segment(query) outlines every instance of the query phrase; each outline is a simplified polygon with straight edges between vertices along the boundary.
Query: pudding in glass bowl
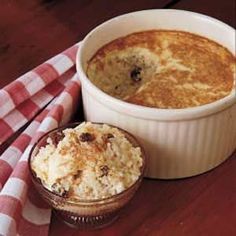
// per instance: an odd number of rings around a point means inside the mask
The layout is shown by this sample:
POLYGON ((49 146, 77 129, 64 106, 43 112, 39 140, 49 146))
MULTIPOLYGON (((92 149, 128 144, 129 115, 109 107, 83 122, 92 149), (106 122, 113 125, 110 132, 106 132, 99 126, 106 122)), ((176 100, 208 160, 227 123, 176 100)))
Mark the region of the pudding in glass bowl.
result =
POLYGON ((82 228, 95 228, 104 226, 112 222, 118 216, 120 211, 128 202, 133 196, 141 182, 144 170, 145 162, 144 152, 133 136, 122 130, 115 127, 104 124, 96 124, 88 122, 78 124, 70 124, 65 127, 54 130, 42 137, 32 150, 29 163, 33 181, 40 194, 55 210, 57 216, 68 224, 82 228))

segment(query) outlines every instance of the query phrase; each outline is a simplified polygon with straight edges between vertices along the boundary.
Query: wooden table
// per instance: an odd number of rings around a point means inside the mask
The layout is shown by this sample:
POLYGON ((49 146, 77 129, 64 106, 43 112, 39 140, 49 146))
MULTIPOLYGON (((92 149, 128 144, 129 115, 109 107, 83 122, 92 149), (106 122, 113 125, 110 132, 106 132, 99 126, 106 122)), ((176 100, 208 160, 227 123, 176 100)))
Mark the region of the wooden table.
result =
MULTIPOLYGON (((229 0, 152 0, 119 0, 115 1, 98 0, 81 0, 77 1, 69 0, 2 0, 0 6, 0 88, 24 73, 28 71, 52 56, 60 52, 76 42, 80 41, 91 29, 103 21, 115 16, 132 11, 153 8, 174 8, 200 12, 217 18, 235 27, 235 0, 229 0)), ((216 169, 196 177, 179 180, 166 181, 145 179, 140 190, 118 221, 109 227, 102 230, 84 232, 69 228, 60 222, 53 216, 49 235, 107 235, 111 236, 136 235, 160 235, 164 236, 181 235, 204 235, 225 236, 236 235, 236 152, 229 159, 216 169)))

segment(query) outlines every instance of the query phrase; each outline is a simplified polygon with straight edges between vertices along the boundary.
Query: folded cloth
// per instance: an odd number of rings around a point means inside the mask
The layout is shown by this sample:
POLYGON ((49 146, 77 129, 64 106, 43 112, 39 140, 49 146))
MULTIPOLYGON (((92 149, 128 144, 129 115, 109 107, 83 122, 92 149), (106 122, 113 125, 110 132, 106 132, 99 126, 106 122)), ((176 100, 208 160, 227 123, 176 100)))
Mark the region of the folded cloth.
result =
POLYGON ((36 68, 20 77, 13 82, 6 86, 0 90, 0 129, 4 135, 0 135, 0 145, 5 141, 16 131, 26 123, 48 102, 58 93, 60 92, 60 84, 65 78, 63 74, 74 66, 75 62, 76 53, 78 48, 78 43, 70 48, 58 55, 50 59, 36 68), (49 84, 55 81, 55 85, 52 86, 49 84), (61 81, 57 79, 62 76, 61 81), (34 111, 30 111, 33 107, 34 111), (42 100, 43 97, 44 103, 42 100))
POLYGON ((0 90, 0 118, 2 118, 8 113, 19 105, 19 104, 28 99, 45 87, 54 80, 58 79, 58 77, 74 66, 75 62, 76 52, 78 48, 78 43, 60 54, 55 56, 39 66, 15 80, 13 83, 11 83, 0 90))
POLYGON ((0 129, 4 133, 0 137, 0 145, 24 125, 28 122, 47 104, 57 95, 65 88, 67 82, 75 72, 74 71, 74 67, 54 81, 49 84, 44 88, 31 97, 24 101, 20 104, 14 109, 4 116, 0 121, 0 129))
MULTIPOLYGON (((52 129, 68 122, 78 106, 80 90, 80 83, 75 72, 71 70, 75 63, 75 56, 79 45, 76 45, 44 63, 32 71, 21 77, 4 88, 0 92, 0 121, 8 121, 8 125, 12 128, 11 123, 16 125, 7 136, 11 135, 24 124, 19 118, 25 114, 32 114, 26 118, 27 122, 35 116, 35 114, 39 113, 28 126, 8 148, 0 157, 0 235, 8 236, 21 235, 25 236, 37 234, 39 236, 47 236, 50 222, 51 210, 39 197, 32 185, 29 174, 28 165, 28 159, 30 151, 37 140, 44 134, 52 129), (30 106, 33 102, 37 104, 37 108, 30 106), (48 103, 45 109, 40 110, 48 103), (53 91, 52 93, 47 91, 53 91)), ((0 134, 0 140, 5 140, 4 132, 0 134)))
POLYGON ((0 190, 1 190, 11 173, 15 167, 19 159, 35 134, 40 124, 43 120, 52 107, 52 103, 50 103, 30 124, 19 136, 5 151, 0 157, 0 190))

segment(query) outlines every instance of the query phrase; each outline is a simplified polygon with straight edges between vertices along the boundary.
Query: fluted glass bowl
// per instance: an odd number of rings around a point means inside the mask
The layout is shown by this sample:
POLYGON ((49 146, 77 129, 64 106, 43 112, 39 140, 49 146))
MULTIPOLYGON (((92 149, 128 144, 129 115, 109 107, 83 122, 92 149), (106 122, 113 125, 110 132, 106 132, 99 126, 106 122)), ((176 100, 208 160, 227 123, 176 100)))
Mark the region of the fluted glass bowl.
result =
POLYGON ((49 132, 42 136, 39 140, 33 147, 30 154, 29 161, 29 168, 31 175, 33 183, 37 190, 41 196, 53 209, 58 218, 67 224, 71 226, 77 227, 83 229, 91 229, 100 228, 105 226, 111 223, 118 217, 120 212, 131 199, 140 185, 143 178, 144 171, 145 167, 145 156, 144 152, 142 148, 137 141, 132 135, 125 131, 118 128, 135 147, 140 147, 142 152, 143 164, 141 168, 141 173, 139 177, 135 183, 121 193, 112 196, 107 198, 95 200, 84 199, 82 200, 74 199, 70 199, 59 195, 51 191, 44 187, 39 178, 37 178, 36 173, 32 169, 31 165, 31 161, 36 154, 38 153, 39 149, 47 144, 47 140, 50 136, 54 143, 58 143, 64 136, 62 131, 67 128, 73 128, 80 124, 78 123, 73 123, 53 130, 49 132))

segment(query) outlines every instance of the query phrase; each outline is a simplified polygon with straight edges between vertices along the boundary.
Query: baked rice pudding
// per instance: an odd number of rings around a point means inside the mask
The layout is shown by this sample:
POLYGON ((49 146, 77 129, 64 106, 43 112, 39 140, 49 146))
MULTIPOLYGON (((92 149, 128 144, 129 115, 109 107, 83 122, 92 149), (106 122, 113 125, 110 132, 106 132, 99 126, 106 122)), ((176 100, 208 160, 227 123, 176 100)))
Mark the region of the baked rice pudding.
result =
POLYGON ((134 33, 124 37, 114 40, 98 50, 88 63, 87 71, 87 75, 91 82, 107 94, 130 103, 151 107, 162 108, 187 108, 207 104, 223 98, 231 93, 235 91, 235 58, 226 48, 211 40, 195 34, 181 31, 156 30, 134 33))
POLYGON ((135 147, 126 137, 124 132, 114 127, 103 124, 95 124, 88 122, 84 122, 74 128, 68 128, 63 131, 63 135, 58 143, 48 137, 46 146, 40 148, 38 152, 31 161, 31 167, 37 177, 47 189, 61 196, 73 199, 86 200, 103 199, 117 194, 127 189, 136 182, 141 174, 141 168, 143 164, 142 153, 140 147, 135 147))

